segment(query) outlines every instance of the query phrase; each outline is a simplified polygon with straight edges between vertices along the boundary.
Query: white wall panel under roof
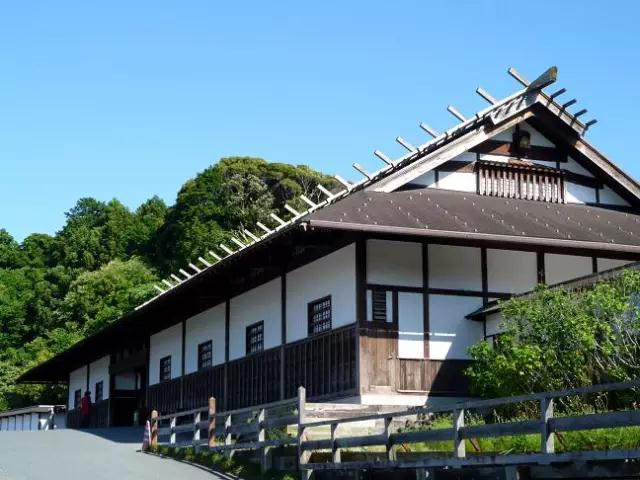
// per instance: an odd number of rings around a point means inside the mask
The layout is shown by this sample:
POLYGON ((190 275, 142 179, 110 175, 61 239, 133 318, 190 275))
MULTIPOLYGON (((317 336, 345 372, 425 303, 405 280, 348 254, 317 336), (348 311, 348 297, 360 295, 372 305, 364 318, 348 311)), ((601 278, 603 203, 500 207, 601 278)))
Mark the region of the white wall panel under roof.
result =
POLYGON ((36 413, 32 413, 31 416, 30 430, 34 430, 34 431, 38 430, 39 424, 39 418, 40 414, 36 413))
POLYGON ((195 315, 186 321, 185 344, 185 374, 193 373, 198 370, 198 346, 202 343, 212 340, 212 364, 217 365, 225 362, 225 314, 226 306, 224 302, 195 315))
POLYGON ((545 253, 544 257, 545 271, 545 281, 548 285, 552 285, 584 276, 593 273, 592 257, 588 257, 545 253))
POLYGON ((264 350, 277 346, 281 344, 281 279, 279 277, 231 299, 230 306, 229 360, 240 358, 246 355, 246 327, 260 321, 264 322, 263 344, 264 350))
POLYGON ((414 242, 403 242, 384 240, 367 240, 367 283, 374 284, 401 286, 421 287, 423 283, 422 272, 422 244, 414 242))
POLYGON ((533 289, 537 283, 537 256, 535 252, 516 251, 492 249, 487 249, 487 266, 488 290, 493 292, 508 293, 522 293, 533 289))
POLYGON ((110 375, 109 374, 110 357, 107 355, 95 361, 90 364, 89 379, 89 389, 91 392, 91 398, 95 403, 95 387, 96 383, 102 381, 103 383, 103 400, 109 398, 110 375))
POLYGON ((599 203, 607 205, 626 206, 630 206, 630 204, 616 193, 609 187, 605 185, 603 189, 600 190, 599 195, 599 203))
POLYGON ((571 157, 568 157, 566 163, 562 163, 561 166, 562 169, 582 175, 590 177, 595 177, 592 173, 571 157))
POLYGON ((71 372, 69 376, 68 395, 68 406, 70 409, 74 408, 74 394, 75 390, 81 390, 81 396, 84 395, 86 388, 87 371, 87 367, 83 366, 71 372))
POLYGON ((480 248, 445 245, 431 244, 428 247, 428 262, 429 288, 444 288, 481 291, 482 287, 481 254, 480 248))
POLYGON ((524 130, 529 132, 531 136, 531 145, 540 146, 551 147, 555 147, 555 144, 548 139, 541 133, 528 124, 521 124, 520 129, 524 130))
POLYGON ((601 258, 597 258, 597 266, 598 272, 601 272, 607 270, 624 266, 633 263, 635 261, 627 260, 613 259, 601 258))
POLYGON ((182 362, 181 350, 182 346, 182 324, 179 323, 175 325, 159 332, 150 337, 149 372, 149 384, 151 385, 159 383, 160 377, 160 359, 171 355, 171 379, 176 378, 181 376, 182 368, 181 362, 182 362))
POLYGON ((568 203, 577 203, 581 204, 588 203, 596 203, 596 189, 592 187, 588 187, 583 185, 579 185, 568 181, 565 184, 565 201, 568 203))
POLYGON ((476 192, 477 189, 476 174, 472 172, 445 172, 441 171, 437 173, 439 177, 437 184, 437 187, 443 189, 470 192, 476 192))
POLYGON ((432 171, 426 172, 425 174, 421 175, 410 182, 411 184, 418 185, 426 187, 435 187, 435 173, 432 169, 432 171))
POLYGON ((504 319, 504 318, 501 312, 496 312, 487 315, 486 320, 485 332, 487 337, 501 333, 502 329, 501 330, 501 325, 504 319))
POLYGON ((287 343, 307 337, 308 333, 308 303, 327 296, 331 295, 332 328, 338 328, 355 322, 356 316, 355 244, 351 244, 288 273, 286 284, 286 299, 287 343))
POLYGON ((466 297, 451 295, 429 295, 429 359, 468 359, 467 347, 484 339, 482 322, 468 320, 465 316, 482 306, 482 299, 477 297, 466 297))
POLYGON ((421 293, 399 292, 398 295, 398 357, 408 359, 420 359, 424 358, 424 322, 423 296, 421 293))

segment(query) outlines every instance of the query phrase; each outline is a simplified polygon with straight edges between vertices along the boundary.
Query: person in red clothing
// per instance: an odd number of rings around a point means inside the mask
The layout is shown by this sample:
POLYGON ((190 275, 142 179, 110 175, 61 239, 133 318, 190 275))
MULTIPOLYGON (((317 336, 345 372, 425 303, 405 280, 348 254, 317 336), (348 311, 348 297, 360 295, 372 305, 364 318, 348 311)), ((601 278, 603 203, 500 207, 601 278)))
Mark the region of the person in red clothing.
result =
POLYGON ((92 402, 91 401, 90 391, 86 390, 84 396, 81 400, 81 404, 80 408, 81 412, 81 428, 88 428, 90 423, 90 418, 92 402))

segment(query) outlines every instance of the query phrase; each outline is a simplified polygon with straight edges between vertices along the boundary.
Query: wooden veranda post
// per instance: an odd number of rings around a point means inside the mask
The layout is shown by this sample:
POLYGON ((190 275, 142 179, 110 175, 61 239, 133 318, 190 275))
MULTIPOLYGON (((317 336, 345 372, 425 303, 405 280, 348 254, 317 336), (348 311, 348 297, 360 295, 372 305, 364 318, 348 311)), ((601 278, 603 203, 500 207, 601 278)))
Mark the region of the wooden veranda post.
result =
POLYGON ((209 422, 208 429, 208 447, 215 447, 216 439, 215 441, 216 419, 216 399, 210 396, 208 404, 208 418, 209 422))
POLYGON ((158 411, 154 409, 151 413, 150 428, 150 445, 152 449, 156 448, 158 444, 158 411))

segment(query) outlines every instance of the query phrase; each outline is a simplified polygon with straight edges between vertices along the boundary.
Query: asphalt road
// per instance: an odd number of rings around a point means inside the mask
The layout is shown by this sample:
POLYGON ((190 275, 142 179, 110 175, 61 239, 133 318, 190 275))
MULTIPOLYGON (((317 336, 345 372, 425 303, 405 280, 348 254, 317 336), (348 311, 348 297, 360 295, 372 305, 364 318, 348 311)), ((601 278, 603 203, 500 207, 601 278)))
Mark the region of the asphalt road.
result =
POLYGON ((215 480, 222 478, 201 469, 172 460, 139 453, 143 435, 142 428, 114 428, 112 429, 36 431, 16 432, 0 432, 0 480, 7 480, 148 480, 173 479, 188 480, 215 480))

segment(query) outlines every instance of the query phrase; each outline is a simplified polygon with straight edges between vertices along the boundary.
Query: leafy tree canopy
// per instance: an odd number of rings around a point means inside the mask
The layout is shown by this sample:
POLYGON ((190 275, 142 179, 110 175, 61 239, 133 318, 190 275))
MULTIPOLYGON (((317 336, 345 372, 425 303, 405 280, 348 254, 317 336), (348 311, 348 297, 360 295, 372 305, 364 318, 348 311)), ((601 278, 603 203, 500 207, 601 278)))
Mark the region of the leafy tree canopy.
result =
POLYGON ((257 220, 267 221, 270 211, 285 216, 284 203, 303 209, 300 194, 319 200, 315 187, 320 182, 331 190, 338 186, 333 179, 304 166, 269 163, 262 159, 247 157, 233 157, 223 159, 186 182, 179 191, 175 204, 169 207, 155 195, 132 211, 115 198, 106 202, 91 197, 81 198, 66 214, 66 223, 56 235, 33 233, 19 243, 5 229, 0 229, 0 410, 40 402, 64 402, 63 389, 47 386, 15 386, 14 381, 21 372, 67 348, 85 336, 93 333, 119 318, 149 297, 158 279, 228 239, 233 234, 242 236, 242 228, 253 229, 257 220))
POLYGON ((569 388, 611 381, 621 381, 640 377, 640 271, 628 270, 616 279, 600 282, 590 289, 570 292, 563 289, 552 289, 541 286, 531 298, 516 297, 502 303, 504 318, 502 326, 504 331, 493 346, 484 341, 471 347, 470 354, 475 361, 467 370, 473 394, 485 397, 498 397, 569 388))

